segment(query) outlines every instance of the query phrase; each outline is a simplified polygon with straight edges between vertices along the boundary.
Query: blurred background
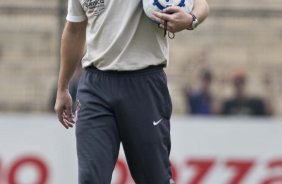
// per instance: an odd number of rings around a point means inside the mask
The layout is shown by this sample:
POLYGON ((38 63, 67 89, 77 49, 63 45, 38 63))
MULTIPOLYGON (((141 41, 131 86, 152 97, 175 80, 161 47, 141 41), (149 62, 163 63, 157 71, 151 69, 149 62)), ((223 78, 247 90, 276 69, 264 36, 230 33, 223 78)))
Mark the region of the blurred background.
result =
MULTIPOLYGON (((168 82, 173 103, 172 136, 172 159, 175 179, 180 184, 282 184, 282 178, 282 67, 282 0, 209 0, 210 14, 207 20, 195 30, 177 33, 175 39, 170 40, 170 63, 167 69, 168 82)), ((0 0, 0 184, 31 184, 35 183, 46 184, 76 184, 76 164, 74 130, 65 132, 57 121, 53 110, 59 65, 59 55, 60 39, 65 20, 67 0, 35 0, 13 1, 0 0)), ((122 151, 113 179, 114 184, 132 184, 122 151)), ((71 83, 71 92, 74 99, 81 69, 79 65, 71 83)))

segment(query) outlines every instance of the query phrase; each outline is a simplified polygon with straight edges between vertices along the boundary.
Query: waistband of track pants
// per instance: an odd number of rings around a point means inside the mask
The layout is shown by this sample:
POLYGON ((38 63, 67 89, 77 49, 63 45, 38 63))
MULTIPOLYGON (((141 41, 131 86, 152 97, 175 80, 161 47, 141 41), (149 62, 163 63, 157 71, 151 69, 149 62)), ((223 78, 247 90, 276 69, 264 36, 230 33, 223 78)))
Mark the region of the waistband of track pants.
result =
POLYGON ((86 72, 87 71, 98 73, 102 75, 112 75, 121 76, 138 75, 144 75, 157 72, 163 71, 163 69, 165 66, 165 64, 161 64, 159 65, 155 65, 149 66, 143 69, 130 71, 117 71, 111 70, 103 71, 98 69, 94 66, 92 65, 85 68, 86 72))

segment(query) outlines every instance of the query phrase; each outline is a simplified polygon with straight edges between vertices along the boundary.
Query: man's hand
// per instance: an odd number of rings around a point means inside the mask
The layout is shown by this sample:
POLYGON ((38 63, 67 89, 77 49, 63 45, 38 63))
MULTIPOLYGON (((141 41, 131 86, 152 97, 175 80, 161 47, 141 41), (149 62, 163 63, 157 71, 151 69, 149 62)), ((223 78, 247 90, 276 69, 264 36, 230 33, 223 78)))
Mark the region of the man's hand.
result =
POLYGON ((191 26, 193 20, 192 16, 184 11, 184 10, 177 6, 172 6, 165 9, 161 12, 154 12, 154 17, 156 21, 160 23, 160 27, 163 28, 165 28, 165 23, 167 20, 167 26, 166 28, 168 31, 173 33, 181 31, 191 26))
POLYGON ((59 120, 66 129, 71 128, 74 126, 75 120, 74 122, 74 117, 72 113, 72 99, 68 90, 67 89, 65 90, 58 90, 57 93, 55 108, 55 110, 57 114, 59 120))
POLYGON ((72 76, 79 61, 81 61, 83 54, 85 42, 87 21, 77 23, 71 22, 67 22, 64 29, 61 42, 61 59, 59 76, 58 81, 58 88, 55 109, 59 120, 66 129, 73 127, 75 122, 74 117, 72 113, 72 99, 69 93, 68 86, 70 80, 72 76))

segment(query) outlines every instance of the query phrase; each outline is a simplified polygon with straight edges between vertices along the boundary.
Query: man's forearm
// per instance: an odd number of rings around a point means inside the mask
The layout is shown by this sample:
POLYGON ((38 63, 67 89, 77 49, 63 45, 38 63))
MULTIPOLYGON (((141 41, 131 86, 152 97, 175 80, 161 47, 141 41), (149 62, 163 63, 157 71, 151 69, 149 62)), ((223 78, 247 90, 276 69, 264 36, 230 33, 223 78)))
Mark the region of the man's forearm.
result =
POLYGON ((85 31, 86 23, 70 23, 68 22, 65 27, 65 28, 63 32, 61 44, 61 55, 60 70, 58 84, 58 90, 64 90, 68 88, 68 84, 73 74, 78 63, 81 59, 84 51, 85 37, 85 31))
POLYGON ((207 0, 194 0, 194 4, 192 12, 197 18, 200 23, 204 21, 208 15, 209 11, 209 7, 206 1, 207 0))

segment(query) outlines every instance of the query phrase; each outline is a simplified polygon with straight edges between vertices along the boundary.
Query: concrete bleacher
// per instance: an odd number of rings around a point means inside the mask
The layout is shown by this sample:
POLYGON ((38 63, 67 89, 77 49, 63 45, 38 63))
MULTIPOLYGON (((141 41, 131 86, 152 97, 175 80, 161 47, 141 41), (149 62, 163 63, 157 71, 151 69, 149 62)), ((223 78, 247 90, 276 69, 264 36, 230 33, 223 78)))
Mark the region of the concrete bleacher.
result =
POLYGON ((55 85, 58 68, 58 62, 59 34, 58 17, 56 13, 58 3, 54 0, 46 1, 24 0, 26 1, 0 1, 0 28, 0 83, 1 87, 0 94, 0 110, 8 111, 12 110, 27 111, 45 111, 48 107, 48 103, 52 89, 55 85), (39 9, 43 7, 49 11, 43 11, 39 9))
MULTIPOLYGON (((239 67, 245 68, 249 76, 249 93, 258 96, 271 96, 276 108, 276 114, 282 115, 282 101, 281 97, 282 91, 282 51, 282 14, 278 12, 282 9, 282 0, 251 0, 247 1, 241 0, 210 0, 211 12, 209 17, 204 24, 194 31, 186 31, 176 34, 176 38, 170 41, 170 64, 167 71, 175 113, 185 113, 185 99, 182 91, 184 84, 198 85, 197 74, 202 67, 209 66, 214 71, 216 78, 213 88, 216 97, 222 99, 231 95, 231 90, 228 80, 232 69, 239 67), (272 89, 266 88, 262 81, 266 75, 272 80, 272 89)), ((61 24, 57 13, 59 0, 40 1, 36 0, 14 1, 8 1, 0 0, 0 15, 0 71, 0 110, 9 111, 13 110, 22 111, 47 111, 52 91, 56 83, 58 68, 58 53, 61 24)))

